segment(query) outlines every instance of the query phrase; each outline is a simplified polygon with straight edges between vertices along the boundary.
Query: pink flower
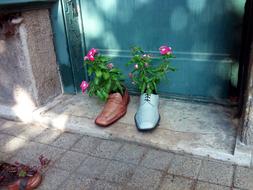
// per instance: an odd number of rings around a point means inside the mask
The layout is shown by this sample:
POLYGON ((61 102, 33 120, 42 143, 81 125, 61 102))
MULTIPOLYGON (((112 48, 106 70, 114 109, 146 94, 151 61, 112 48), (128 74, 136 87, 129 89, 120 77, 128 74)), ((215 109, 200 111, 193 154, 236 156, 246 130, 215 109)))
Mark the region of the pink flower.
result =
POLYGON ((93 48, 88 52, 88 56, 92 55, 93 57, 97 52, 98 51, 94 48, 93 48))
POLYGON ((107 67, 108 69, 112 69, 114 67, 113 63, 109 63, 108 65, 107 63, 107 67))
POLYGON ((80 86, 80 87, 82 91, 83 94, 89 86, 89 83, 85 81, 82 81, 81 85, 80 86))
POLYGON ((94 56, 97 52, 97 49, 93 48, 90 50, 93 54, 94 56))
POLYGON ((92 55, 88 56, 88 57, 90 61, 94 61, 95 59, 93 55, 92 55))
POLYGON ((97 52, 98 51, 94 48, 93 48, 88 52, 87 56, 84 57, 84 60, 88 60, 93 61, 96 59, 94 57, 97 52))
POLYGON ((167 54, 171 54, 172 52, 172 48, 167 46, 162 46, 158 49, 160 50, 160 54, 164 55, 167 54))
POLYGON ((138 64, 135 64, 134 67, 136 69, 138 69, 139 65, 138 67, 138 64))
POLYGON ((130 73, 128 74, 129 78, 132 78, 134 76, 132 75, 134 74, 130 73))

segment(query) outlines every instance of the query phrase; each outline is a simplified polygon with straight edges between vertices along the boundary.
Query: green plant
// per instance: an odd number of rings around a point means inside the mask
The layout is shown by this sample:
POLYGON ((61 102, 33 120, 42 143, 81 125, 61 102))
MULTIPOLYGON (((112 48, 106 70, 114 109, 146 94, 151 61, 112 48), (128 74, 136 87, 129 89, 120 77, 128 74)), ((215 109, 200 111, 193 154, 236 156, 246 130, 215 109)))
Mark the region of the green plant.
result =
POLYGON ((98 97, 102 100, 104 101, 108 99, 109 94, 117 92, 123 94, 124 88, 123 84, 122 84, 124 80, 123 76, 120 70, 114 67, 114 66, 111 62, 110 64, 111 59, 103 55, 98 54, 97 50, 93 48, 92 48, 85 57, 85 64, 87 64, 88 70, 88 74, 90 77, 90 82, 88 83, 85 81, 82 82, 81 86, 80 86, 83 92, 88 88, 88 92, 89 96, 93 96, 94 95, 98 97))
POLYGON ((130 61, 129 60, 128 65, 134 65, 134 69, 129 73, 129 77, 132 79, 132 83, 137 86, 141 93, 146 93, 148 94, 157 93, 157 84, 165 77, 167 72, 170 71, 175 71, 175 68, 171 67, 170 64, 170 59, 174 57, 171 48, 166 46, 162 46, 159 48, 160 52, 160 57, 157 58, 159 58, 161 63, 159 65, 155 66, 153 64, 153 59, 155 58, 150 56, 152 55, 147 54, 139 47, 133 47, 132 50, 132 57, 130 61))

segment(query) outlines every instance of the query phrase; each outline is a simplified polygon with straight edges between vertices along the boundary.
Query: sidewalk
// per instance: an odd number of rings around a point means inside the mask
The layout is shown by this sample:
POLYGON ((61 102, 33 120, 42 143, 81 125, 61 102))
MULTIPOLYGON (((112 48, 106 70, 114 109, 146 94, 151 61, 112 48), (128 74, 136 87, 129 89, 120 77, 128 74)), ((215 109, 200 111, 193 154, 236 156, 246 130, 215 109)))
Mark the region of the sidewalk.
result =
POLYGON ((94 121, 96 117, 102 109, 103 103, 96 98, 90 98, 87 94, 83 95, 79 94, 77 95, 62 95, 58 97, 45 106, 35 111, 32 115, 32 119, 34 123, 39 123, 48 126, 66 131, 97 137, 115 140, 116 139, 123 140, 162 149, 166 151, 172 151, 176 153, 181 152, 200 156, 204 156, 245 166, 250 166, 252 158, 251 149, 241 144, 238 135, 238 121, 234 118, 235 110, 233 107, 228 107, 212 104, 204 104, 193 102, 160 98, 160 107, 159 109, 161 117, 160 125, 154 131, 146 133, 138 132, 135 126, 134 118, 138 105, 138 96, 131 96, 131 100, 128 106, 127 114, 113 125, 107 128, 102 128, 95 125, 94 121))
POLYGON ((229 190, 234 189, 249 190, 253 190, 253 169, 233 165, 229 162, 223 162, 202 157, 196 157, 186 154, 173 153, 152 148, 148 146, 142 146, 124 141, 118 140, 110 140, 83 135, 76 133, 64 132, 52 128, 48 128, 37 125, 30 125, 4 120, 0 120, 0 158, 5 161, 12 162, 16 161, 33 164, 37 163, 38 157, 42 154, 52 160, 51 165, 45 173, 43 182, 39 189, 42 190, 54 190, 59 189, 66 190, 89 189, 93 190, 106 189, 110 190, 117 189, 134 190, 139 189, 152 190, 156 189, 169 190, 229 190))

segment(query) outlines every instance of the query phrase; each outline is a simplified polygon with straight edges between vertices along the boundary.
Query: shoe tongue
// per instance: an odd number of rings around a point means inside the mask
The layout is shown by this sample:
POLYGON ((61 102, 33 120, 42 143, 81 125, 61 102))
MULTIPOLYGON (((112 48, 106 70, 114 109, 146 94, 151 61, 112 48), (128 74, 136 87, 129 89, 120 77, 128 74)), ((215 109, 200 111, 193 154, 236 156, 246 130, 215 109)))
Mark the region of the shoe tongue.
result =
POLYGON ((113 93, 109 95, 109 99, 110 98, 116 99, 121 101, 122 99, 122 97, 120 93, 113 93))

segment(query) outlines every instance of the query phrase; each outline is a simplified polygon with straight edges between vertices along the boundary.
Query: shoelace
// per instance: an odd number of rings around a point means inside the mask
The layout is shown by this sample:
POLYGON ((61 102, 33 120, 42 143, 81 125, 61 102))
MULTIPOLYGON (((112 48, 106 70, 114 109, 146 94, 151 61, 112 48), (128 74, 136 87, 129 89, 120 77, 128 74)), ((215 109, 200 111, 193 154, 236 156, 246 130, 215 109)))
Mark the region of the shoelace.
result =
POLYGON ((145 99, 144 100, 148 102, 150 102, 150 95, 146 94, 145 95, 145 99))

